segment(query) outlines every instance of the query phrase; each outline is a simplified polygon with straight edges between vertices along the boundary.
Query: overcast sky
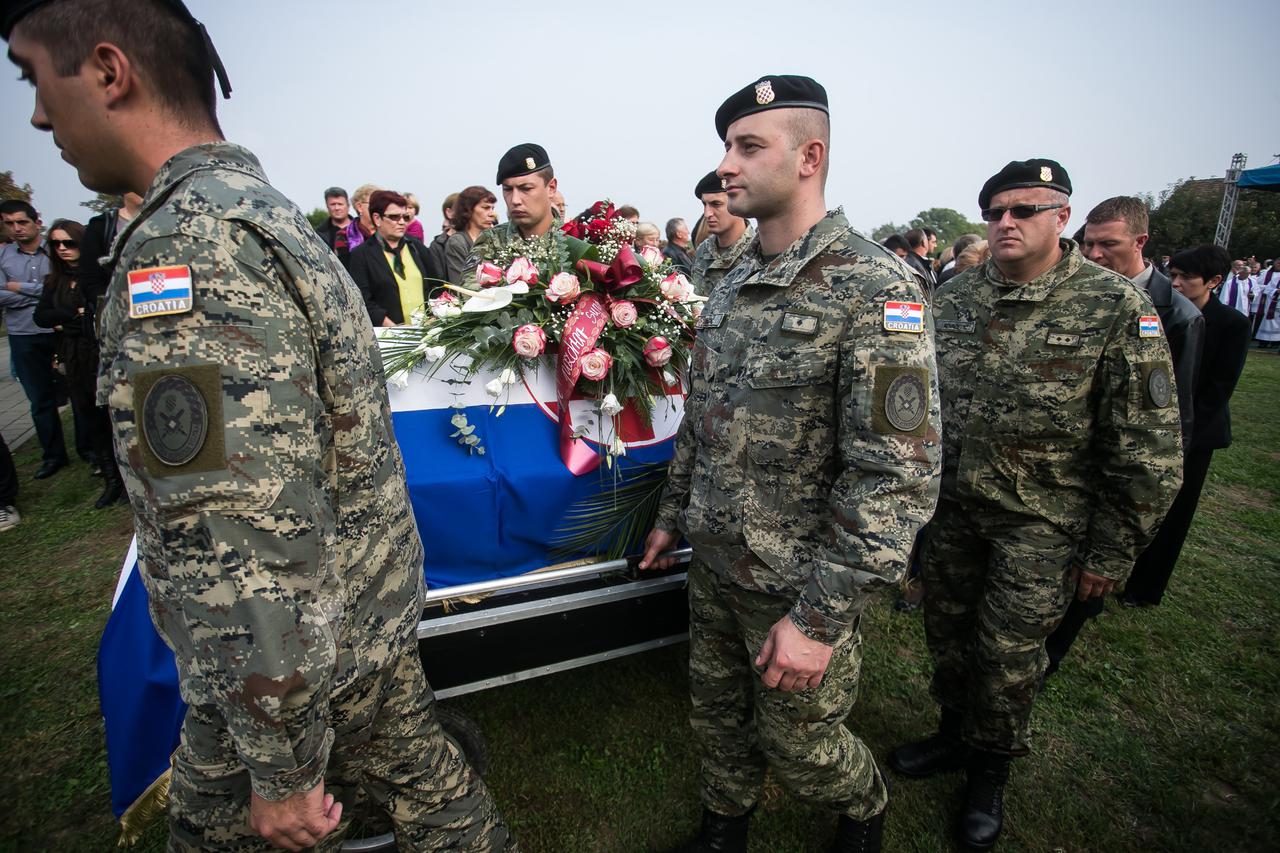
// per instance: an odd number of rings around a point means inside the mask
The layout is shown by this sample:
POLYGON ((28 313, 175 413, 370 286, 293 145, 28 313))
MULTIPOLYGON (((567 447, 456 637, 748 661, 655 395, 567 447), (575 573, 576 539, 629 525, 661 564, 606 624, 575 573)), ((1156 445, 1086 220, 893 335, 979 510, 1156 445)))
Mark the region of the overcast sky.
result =
MULTIPOLYGON (((1008 2, 821 3, 792 0, 717 2, 362 2, 273 0, 187 0, 195 15, 206 23, 236 91, 219 109, 227 137, 256 151, 273 183, 306 211, 321 205, 325 186, 370 183, 419 194, 428 234, 436 229, 438 203, 448 193, 474 183, 493 186, 497 160, 510 145, 531 140, 547 147, 572 213, 603 197, 637 206, 646 221, 682 216, 692 224, 701 212, 692 188, 724 153, 712 117, 725 96, 767 74, 798 73, 816 78, 829 92, 833 125, 828 205, 843 204, 854 226, 867 231, 886 221, 905 222, 923 208, 951 207, 977 220, 976 195, 983 181, 1009 160, 1048 156, 1064 164, 1074 183, 1072 231, 1092 205, 1108 196, 1160 190, 1182 177, 1222 176, 1233 152, 1245 152, 1251 168, 1270 164, 1280 152, 1280 68, 1269 58, 1280 18, 1276 0, 1008 2)), ((0 99, 9 125, 0 166, 31 186, 44 220, 91 215, 78 203, 92 196, 57 155, 49 137, 28 126, 32 92, 13 72, 0 82, 0 99)))

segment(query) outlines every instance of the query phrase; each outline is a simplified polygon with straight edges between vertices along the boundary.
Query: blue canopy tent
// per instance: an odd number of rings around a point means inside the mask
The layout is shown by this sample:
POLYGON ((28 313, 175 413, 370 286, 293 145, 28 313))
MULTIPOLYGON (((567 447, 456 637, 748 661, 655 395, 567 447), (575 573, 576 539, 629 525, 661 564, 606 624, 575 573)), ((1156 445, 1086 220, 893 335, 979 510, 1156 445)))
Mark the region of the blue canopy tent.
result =
POLYGON ((1268 166, 1241 171, 1238 181, 1238 187, 1246 189, 1257 189, 1275 192, 1280 192, 1280 163, 1268 166))

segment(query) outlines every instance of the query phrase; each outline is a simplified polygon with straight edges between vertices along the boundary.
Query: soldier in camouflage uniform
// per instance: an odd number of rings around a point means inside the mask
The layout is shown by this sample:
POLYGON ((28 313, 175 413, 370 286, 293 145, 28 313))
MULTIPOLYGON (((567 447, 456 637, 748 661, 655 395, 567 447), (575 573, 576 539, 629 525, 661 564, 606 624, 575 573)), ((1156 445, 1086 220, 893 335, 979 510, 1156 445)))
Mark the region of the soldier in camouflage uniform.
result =
POLYGON ((555 251, 553 244, 561 226, 552 204, 557 185, 554 170, 546 150, 538 144, 524 143, 509 149, 499 161, 496 182, 500 185, 508 214, 508 221, 482 232, 473 243, 461 286, 476 289, 476 267, 483 262, 489 262, 505 268, 516 255, 524 254, 536 263, 553 258, 555 251))
POLYGON ((482 781, 441 733, 417 653, 414 631, 422 610, 422 551, 392 430, 380 356, 353 283, 295 206, 269 185, 252 153, 221 140, 214 107, 212 66, 230 92, 211 46, 182 3, 144 0, 55 0, 12 5, 2 27, 14 59, 36 86, 35 126, 56 132, 65 156, 92 190, 146 192, 142 210, 114 244, 112 264, 118 271, 99 310, 101 350, 99 403, 110 407, 116 450, 135 517, 139 566, 157 629, 174 652, 188 712, 174 760, 170 797, 170 850, 333 849, 341 842, 343 806, 363 795, 391 816, 401 850, 513 850, 513 846, 482 781), (203 57, 203 74, 174 58, 203 57))
POLYGON ((685 411, 655 529, 648 537, 642 568, 670 563, 659 557, 684 534, 696 549, 689 572, 692 727, 701 756, 703 819, 700 835, 686 850, 745 851, 748 817, 758 801, 767 766, 793 795, 839 814, 835 850, 878 850, 889 793, 869 749, 844 724, 856 697, 861 657, 859 617, 872 593, 900 579, 915 532, 933 511, 940 462, 938 397, 931 326, 918 283, 899 260, 851 228, 841 210, 826 212, 823 195, 829 134, 825 90, 807 77, 769 77, 733 95, 717 113, 717 130, 729 145, 719 171, 727 183, 731 213, 758 216, 759 231, 737 266, 717 285, 701 314, 685 411))
POLYGON ((696 249, 691 277, 696 293, 704 296, 712 292, 720 281, 737 263, 755 236, 755 231, 745 219, 728 213, 728 195, 724 190, 722 180, 714 170, 703 178, 695 187, 695 195, 704 206, 704 220, 710 234, 696 249))
POLYGON ((939 734, 894 750, 889 765, 910 778, 966 767, 969 794, 957 828, 961 842, 976 850, 992 847, 1001 829, 1003 792, 1011 758, 1028 753, 1031 709, 1046 662, 1045 639, 1059 623, 1073 593, 1082 599, 1105 594, 1127 575, 1178 491, 1181 474, 1180 428, 1170 354, 1149 295, 1126 279, 1083 258, 1075 242, 1060 238, 1069 216, 1070 179, 1060 165, 1050 159, 1013 162, 987 182, 979 196, 993 256, 987 263, 958 275, 937 292, 934 304, 943 410, 944 465, 941 496, 923 556, 926 637, 936 664, 931 691, 943 710, 939 734))

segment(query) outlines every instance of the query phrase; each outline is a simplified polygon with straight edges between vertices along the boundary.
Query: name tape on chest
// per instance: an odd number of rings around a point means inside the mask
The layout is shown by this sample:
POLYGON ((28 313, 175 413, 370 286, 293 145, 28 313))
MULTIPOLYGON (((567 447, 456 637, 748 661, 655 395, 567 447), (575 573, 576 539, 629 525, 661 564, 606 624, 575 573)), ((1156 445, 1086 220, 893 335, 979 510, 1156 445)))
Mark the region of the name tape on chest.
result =
POLYGON ((190 312, 193 306, 193 291, 191 267, 185 266, 156 267, 132 270, 127 273, 129 289, 129 316, 136 319, 190 312))
POLYGON ((811 315, 787 312, 782 316, 781 327, 782 332, 800 335, 809 336, 816 334, 818 327, 818 317, 811 315))
POLYGON ((718 328, 722 325, 725 318, 725 314, 721 312, 713 313, 709 312, 705 312, 699 316, 694 327, 697 329, 713 329, 718 328))
POLYGON ((1147 315, 1138 318, 1138 334, 1140 338, 1157 338, 1161 336, 1161 332, 1158 315, 1147 315))
POLYGON ((888 331, 919 334, 924 332, 924 303, 893 301, 885 301, 883 311, 883 328, 888 331))
POLYGON ((1081 335, 1064 332, 1048 332, 1046 342, 1048 346, 1079 347, 1081 344, 1081 335))
POLYGON ((935 321, 935 327, 937 331, 950 333, 971 334, 976 331, 976 322, 972 320, 939 319, 935 321))

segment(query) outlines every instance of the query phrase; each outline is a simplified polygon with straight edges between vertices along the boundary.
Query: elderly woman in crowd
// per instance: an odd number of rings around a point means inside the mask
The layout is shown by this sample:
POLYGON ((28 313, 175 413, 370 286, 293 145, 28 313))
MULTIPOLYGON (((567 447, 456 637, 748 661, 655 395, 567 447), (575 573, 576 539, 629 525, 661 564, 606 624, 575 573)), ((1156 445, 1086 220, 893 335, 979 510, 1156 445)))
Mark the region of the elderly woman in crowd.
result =
POLYGON ((103 473, 105 489, 95 503, 95 508, 102 509, 119 500, 123 493, 123 485, 114 454, 111 425, 105 408, 97 406, 95 396, 99 357, 94 325, 95 306, 92 298, 87 298, 79 279, 81 248, 85 233, 84 226, 74 221, 60 218, 51 226, 47 243, 51 250, 49 274, 33 317, 38 325, 55 330, 57 358, 66 376, 68 395, 77 419, 84 424, 95 458, 103 473))
POLYGON ((454 204, 451 222, 455 233, 448 240, 445 246, 446 268, 446 279, 453 284, 461 284, 473 244, 483 231, 494 226, 497 222, 495 207, 498 198, 484 186, 470 186, 460 192, 454 204))

